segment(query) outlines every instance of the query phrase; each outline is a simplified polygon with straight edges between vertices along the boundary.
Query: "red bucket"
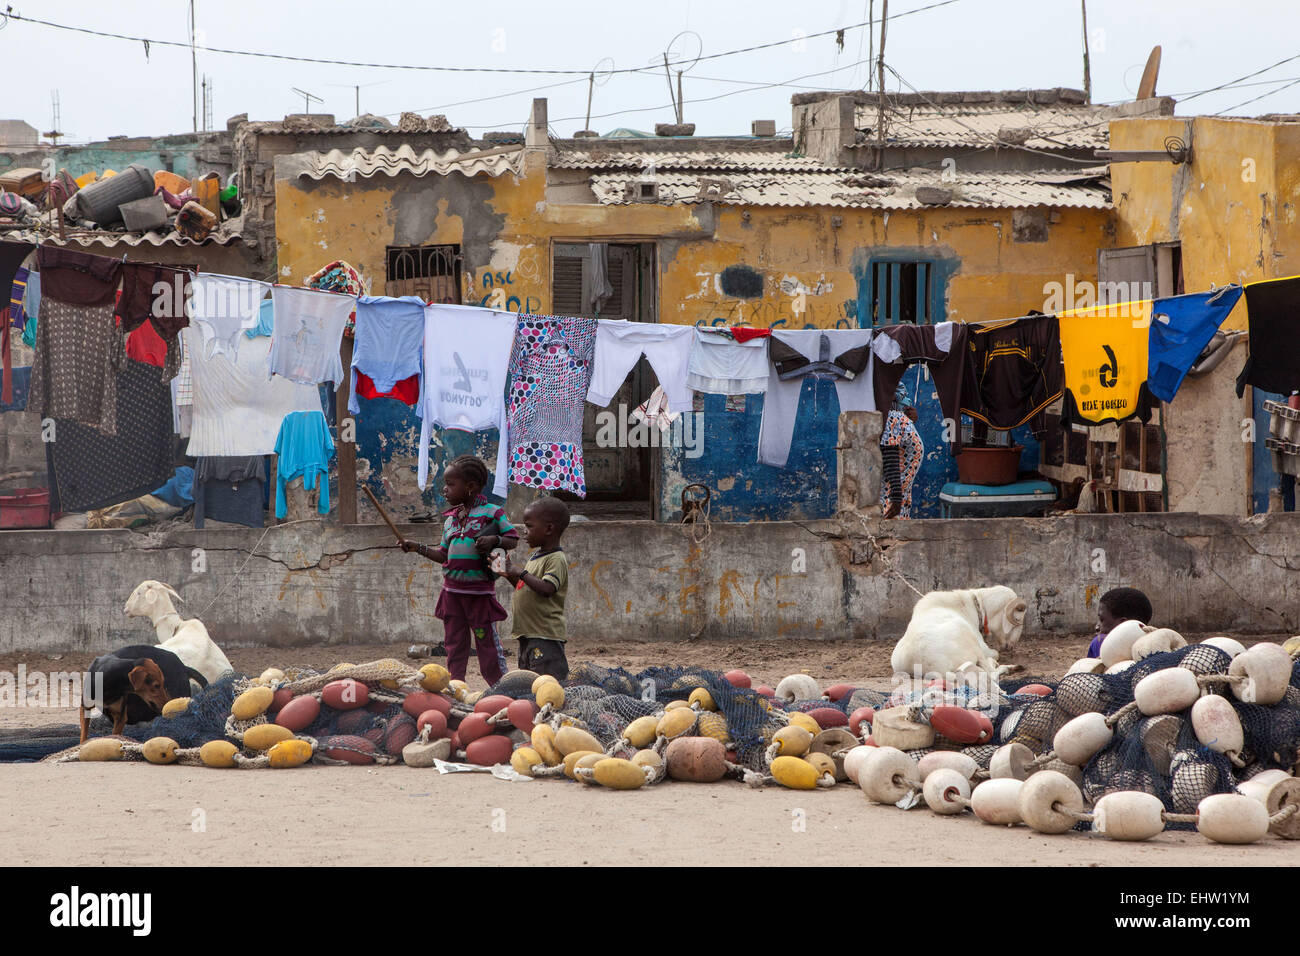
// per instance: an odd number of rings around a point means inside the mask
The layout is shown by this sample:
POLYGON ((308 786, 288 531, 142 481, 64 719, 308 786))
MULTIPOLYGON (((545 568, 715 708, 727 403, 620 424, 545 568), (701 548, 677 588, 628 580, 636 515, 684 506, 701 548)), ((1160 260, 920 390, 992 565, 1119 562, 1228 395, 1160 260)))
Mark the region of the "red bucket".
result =
POLYGON ((27 488, 17 490, 9 494, 0 494, 0 529, 39 528, 46 528, 50 526, 50 511, 49 490, 45 488, 27 488))

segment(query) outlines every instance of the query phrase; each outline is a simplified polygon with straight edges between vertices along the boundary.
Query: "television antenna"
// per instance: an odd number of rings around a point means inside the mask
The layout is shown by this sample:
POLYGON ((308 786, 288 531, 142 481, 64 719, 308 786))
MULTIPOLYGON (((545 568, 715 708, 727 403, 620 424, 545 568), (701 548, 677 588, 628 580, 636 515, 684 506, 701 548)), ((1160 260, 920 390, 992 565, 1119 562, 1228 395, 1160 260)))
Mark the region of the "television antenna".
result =
POLYGON ((322 98, 298 88, 291 88, 291 91, 304 97, 304 114, 310 114, 310 102, 314 100, 319 103, 323 102, 322 98))
POLYGON ((61 122, 60 99, 58 90, 51 91, 52 103, 52 130, 43 133, 42 135, 50 140, 53 145, 57 146, 59 139, 64 135, 60 130, 61 122))
POLYGON ((355 116, 361 116, 359 92, 361 88, 367 88, 388 83, 390 81, 378 81, 366 84, 326 84, 332 87, 353 88, 355 93, 355 116))

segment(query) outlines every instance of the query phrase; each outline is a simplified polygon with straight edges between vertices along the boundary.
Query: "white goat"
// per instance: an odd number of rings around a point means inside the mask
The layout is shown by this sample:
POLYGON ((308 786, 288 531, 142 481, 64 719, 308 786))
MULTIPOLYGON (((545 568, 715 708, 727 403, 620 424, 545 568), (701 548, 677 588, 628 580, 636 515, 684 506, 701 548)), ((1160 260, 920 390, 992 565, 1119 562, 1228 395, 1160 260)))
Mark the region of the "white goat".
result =
POLYGON ((211 639, 204 624, 198 619, 182 620, 170 599, 183 600, 170 586, 155 580, 147 580, 140 583, 131 594, 124 607, 124 613, 129 617, 147 617, 154 626, 159 646, 176 654, 184 664, 199 672, 211 683, 233 668, 226 656, 211 639))

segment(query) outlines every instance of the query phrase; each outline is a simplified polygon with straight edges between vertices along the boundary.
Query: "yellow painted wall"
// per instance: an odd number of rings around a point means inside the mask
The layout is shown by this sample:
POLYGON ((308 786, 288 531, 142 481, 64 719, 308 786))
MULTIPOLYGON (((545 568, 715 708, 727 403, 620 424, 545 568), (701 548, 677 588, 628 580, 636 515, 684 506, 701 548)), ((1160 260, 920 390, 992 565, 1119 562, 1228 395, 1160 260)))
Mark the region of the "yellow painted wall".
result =
MULTIPOLYGON (((1191 293, 1220 285, 1300 273, 1300 226, 1295 213, 1300 194, 1300 127, 1248 120, 1202 117, 1185 119, 1126 119, 1110 124, 1111 149, 1160 149, 1169 135, 1192 143, 1192 163, 1183 165, 1159 162, 1113 164, 1112 173, 1118 247, 1173 241, 1181 243, 1185 289, 1191 293)), ((1237 399, 1234 381, 1247 356, 1246 346, 1241 343, 1215 371, 1199 379, 1189 377, 1165 413, 1170 509, 1174 510, 1248 514, 1252 476, 1249 433, 1242 423, 1253 415, 1249 398, 1237 399)), ((1248 327, 1244 297, 1222 327, 1226 330, 1248 327)))
MULTIPOLYGON (((501 304, 511 296, 544 312, 550 309, 550 247, 553 242, 605 239, 660 240, 660 321, 691 324, 721 317, 766 326, 783 319, 786 327, 857 325, 853 312, 858 283, 853 269, 855 252, 884 246, 929 249, 957 257, 961 263, 949 286, 947 318, 962 321, 1005 317, 1043 306, 1046 283, 1095 279, 1096 248, 1113 244, 1107 210, 1063 209, 1044 243, 1013 243, 1010 210, 933 209, 885 213, 870 210, 831 208, 718 207, 716 213, 700 206, 546 204, 541 155, 529 154, 527 174, 490 179, 491 211, 505 217, 486 262, 466 262, 464 301, 477 303, 498 289, 501 304), (743 263, 765 274, 762 300, 728 299, 721 292, 716 279, 724 268, 743 263)), ((384 294, 385 248, 395 243, 393 201, 395 185, 410 190, 413 179, 380 177, 356 182, 281 180, 276 192, 280 282, 299 282, 333 258, 345 258, 369 279, 372 294, 384 294)), ((402 237, 401 244, 463 243, 466 225, 442 200, 434 226, 426 234, 402 237)))
MULTIPOLYGON (((947 272, 945 318, 964 322, 1003 318, 1046 307, 1050 285, 1096 280, 1096 249, 1114 243, 1110 210, 1064 209, 1052 212, 1046 242, 1014 242, 1012 210, 941 208, 889 213, 857 209, 635 204, 611 206, 547 202, 544 156, 530 152, 523 176, 376 177, 352 182, 300 179, 276 181, 279 281, 297 284, 332 259, 343 258, 362 271, 372 294, 383 294, 387 246, 459 243, 465 260, 463 302, 545 314, 551 310, 551 253, 553 244, 607 239, 657 243, 659 320, 671 323, 747 323, 761 327, 858 327, 858 281, 874 252, 907 250, 939 260, 947 272), (719 275, 734 264, 751 267, 763 275, 762 297, 742 300, 722 294, 719 275)), ((414 434, 405 424, 384 424, 383 451, 372 467, 383 467, 392 500, 414 513, 430 505, 413 484, 414 434)), ((804 477, 833 495, 833 451, 828 450, 819 475, 804 477)), ((665 472, 660 489, 666 514, 676 506, 671 498, 682 476, 665 472)), ((801 513, 768 503, 763 514, 782 518, 801 513)), ((359 477, 366 480, 373 463, 363 455, 358 461, 359 477)), ((755 513, 747 503, 737 508, 737 517, 755 513)), ((795 488, 785 488, 782 500, 799 498, 795 488)), ((741 428, 740 419, 725 419, 725 428, 741 428)))

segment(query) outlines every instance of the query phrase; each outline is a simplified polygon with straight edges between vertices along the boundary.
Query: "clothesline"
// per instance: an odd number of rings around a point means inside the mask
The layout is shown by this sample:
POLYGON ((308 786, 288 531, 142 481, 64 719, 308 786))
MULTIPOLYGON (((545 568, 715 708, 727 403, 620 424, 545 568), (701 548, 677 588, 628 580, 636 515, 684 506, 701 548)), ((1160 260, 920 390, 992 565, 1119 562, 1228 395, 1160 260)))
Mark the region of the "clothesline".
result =
MULTIPOLYGON (((639 360, 647 359, 661 387, 664 421, 693 409, 693 393, 765 395, 758 445, 758 462, 784 467, 791 447, 803 378, 813 375, 834 380, 841 410, 888 410, 903 370, 919 361, 929 366, 945 417, 969 416, 1002 431, 1033 420, 1041 429, 1045 407, 1064 397, 1063 423, 1099 424, 1144 414, 1156 399, 1170 401, 1187 371, 1244 292, 1237 284, 1202 293, 998 319, 837 329, 765 329, 648 323, 593 317, 538 316, 403 297, 367 296, 358 272, 342 260, 333 261, 298 286, 98 256, 57 246, 24 244, 22 260, 34 247, 44 276, 32 394, 43 415, 82 422, 112 436, 121 337, 148 326, 166 345, 163 380, 171 379, 177 433, 188 436, 193 457, 281 454, 283 473, 326 477, 333 446, 315 386, 350 381, 348 410, 360 414, 360 398, 390 397, 413 407, 422 424, 416 477, 426 488, 433 427, 500 433, 493 491, 504 496, 507 482, 586 495, 582 456, 584 404, 608 405, 639 360), (175 276, 175 292, 159 316, 156 282, 175 276), (355 341, 349 369, 341 368, 340 343, 349 332, 355 341), (1133 312, 1149 319, 1158 301, 1162 322, 1134 323, 1133 312), (91 346, 72 339, 94 328, 91 346)), ((1299 278, 1246 284, 1252 338, 1296 302, 1299 278)), ((1275 355, 1258 357, 1254 347, 1239 382, 1275 384, 1294 371, 1275 355)), ((322 487, 321 509, 328 510, 328 488, 322 487)))

